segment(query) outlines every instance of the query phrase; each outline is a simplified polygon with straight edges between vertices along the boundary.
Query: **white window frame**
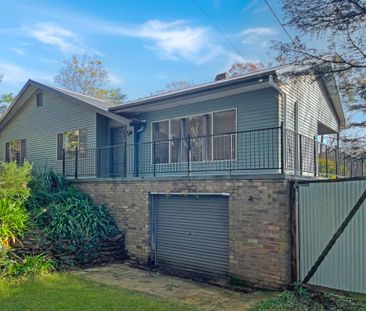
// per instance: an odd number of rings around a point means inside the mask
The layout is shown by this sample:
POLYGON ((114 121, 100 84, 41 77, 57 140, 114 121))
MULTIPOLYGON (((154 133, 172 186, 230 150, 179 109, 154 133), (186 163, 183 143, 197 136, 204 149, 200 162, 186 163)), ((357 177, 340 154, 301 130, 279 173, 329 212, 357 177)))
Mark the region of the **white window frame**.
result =
MULTIPOLYGON (((163 163, 155 163, 155 165, 167 165, 181 164, 188 163, 185 161, 171 163, 171 148, 170 143, 172 139, 171 134, 171 120, 177 120, 187 118, 195 117, 199 116, 210 115, 211 119, 211 126, 210 130, 212 139, 211 146, 211 160, 197 161, 193 161, 192 163, 220 162, 227 161, 236 161, 238 157, 237 150, 238 146, 237 145, 237 141, 238 139, 237 134, 238 120, 237 107, 230 108, 217 110, 195 114, 181 116, 168 119, 163 119, 159 120, 151 121, 151 136, 150 134, 151 140, 151 164, 154 165, 153 152, 153 124, 161 122, 168 121, 169 127, 168 154, 168 158, 169 162, 163 163), (213 118, 213 114, 221 112, 229 111, 231 110, 235 110, 235 151, 235 157, 231 159, 219 160, 213 160, 213 152, 214 148, 213 139, 213 131, 214 125, 213 118)), ((221 134, 224 135, 226 134, 221 134)))

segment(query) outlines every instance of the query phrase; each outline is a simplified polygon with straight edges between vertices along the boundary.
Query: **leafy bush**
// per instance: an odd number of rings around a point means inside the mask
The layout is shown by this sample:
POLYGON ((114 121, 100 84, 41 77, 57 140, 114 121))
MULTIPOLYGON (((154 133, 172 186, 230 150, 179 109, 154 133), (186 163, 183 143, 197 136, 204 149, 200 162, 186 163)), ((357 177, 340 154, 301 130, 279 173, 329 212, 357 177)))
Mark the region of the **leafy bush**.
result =
POLYGON ((114 221, 105 208, 94 204, 87 196, 68 184, 62 175, 50 171, 34 174, 31 184, 32 193, 27 205, 37 225, 46 234, 46 242, 53 254, 58 264, 75 265, 85 265, 91 262, 95 253, 100 247, 102 242, 110 236, 119 233, 114 221))
POLYGON ((101 246, 101 242, 105 240, 111 235, 118 233, 118 231, 113 220, 104 207, 94 205, 89 199, 69 197, 63 203, 55 203, 48 206, 47 211, 43 216, 48 218, 48 222, 44 229, 48 240, 56 255, 61 255, 62 262, 62 255, 69 254, 74 254, 64 263, 71 264, 84 265, 90 262, 96 250, 101 246))
POLYGON ((17 163, 14 161, 8 163, 0 162, 0 198, 8 198, 15 201, 20 202, 24 202, 28 198, 30 194, 30 190, 28 184, 31 179, 32 166, 26 160, 22 166, 17 166, 17 163))
POLYGON ((0 249, 9 249, 11 243, 15 243, 17 238, 22 236, 27 229, 27 225, 29 218, 28 214, 23 204, 19 202, 12 201, 8 198, 0 199, 0 249))
POLYGON ((40 255, 31 256, 27 255, 22 259, 14 256, 13 254, 9 256, 9 254, 2 252, 0 255, 0 278, 8 278, 13 277, 24 276, 43 275, 55 269, 53 261, 49 259, 44 255, 40 254, 40 255))

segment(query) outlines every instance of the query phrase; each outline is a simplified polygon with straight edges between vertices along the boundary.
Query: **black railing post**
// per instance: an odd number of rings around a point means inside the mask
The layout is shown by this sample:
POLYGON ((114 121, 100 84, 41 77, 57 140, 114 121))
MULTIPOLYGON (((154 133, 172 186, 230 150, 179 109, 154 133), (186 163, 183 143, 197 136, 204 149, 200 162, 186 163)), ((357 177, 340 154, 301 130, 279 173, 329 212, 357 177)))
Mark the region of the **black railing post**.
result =
POLYGON ((230 162, 229 173, 231 176, 232 172, 232 168, 233 152, 233 143, 232 145, 233 140, 233 136, 232 135, 234 134, 230 134, 230 162))
POLYGON ((74 175, 76 180, 78 177, 78 149, 76 146, 75 151, 75 168, 74 175))
POLYGON ((338 148, 336 148, 335 151, 335 171, 336 177, 338 180, 339 172, 338 157, 338 148))
POLYGON ((350 177, 353 177, 353 161, 351 157, 350 160, 350 177))
POLYGON ((127 143, 126 138, 124 143, 123 158, 123 176, 126 177, 127 175, 127 165, 128 161, 127 156, 127 143))
POLYGON ((134 176, 137 177, 139 176, 139 143, 134 143, 134 176))
POLYGON ((318 176, 317 175, 317 142, 315 136, 314 138, 314 177, 318 176))
POLYGON ((363 178, 364 174, 364 160, 362 157, 361 162, 361 175, 363 178))
POLYGON ((284 174, 285 172, 285 137, 286 133, 284 127, 284 122, 281 122, 280 131, 281 150, 281 174, 284 174))
POLYGON ((299 135, 299 163, 300 175, 304 174, 303 173, 303 162, 302 145, 302 135, 300 134, 296 134, 299 135))
POLYGON ((325 147, 326 161, 325 165, 326 163, 326 177, 328 178, 329 177, 328 174, 328 148, 325 144, 325 147))
POLYGON ((187 140, 187 173, 189 177, 191 174, 191 169, 190 165, 191 161, 191 137, 192 136, 188 135, 187 140))
POLYGON ((65 157, 66 155, 64 147, 62 150, 62 174, 65 178, 66 173, 66 169, 65 164, 66 166, 66 161, 65 157))
POLYGON ((96 167, 95 174, 96 172, 96 177, 99 178, 101 177, 101 157, 100 152, 101 154, 101 149, 102 148, 98 147, 95 149, 95 153, 96 159, 95 158, 96 163, 96 167))
POLYGON ((155 149, 156 145, 154 144, 156 144, 154 140, 153 142, 152 156, 153 166, 153 174, 154 178, 156 175, 156 147, 155 149))

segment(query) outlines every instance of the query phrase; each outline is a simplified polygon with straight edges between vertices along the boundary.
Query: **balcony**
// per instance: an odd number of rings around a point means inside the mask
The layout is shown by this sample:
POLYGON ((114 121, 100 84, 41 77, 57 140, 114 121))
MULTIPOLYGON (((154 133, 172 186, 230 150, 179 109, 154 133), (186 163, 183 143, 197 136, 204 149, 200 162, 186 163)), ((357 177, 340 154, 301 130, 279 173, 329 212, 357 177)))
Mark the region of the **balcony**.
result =
POLYGON ((62 166, 63 174, 69 178, 136 178, 181 176, 266 175, 286 175, 317 178, 338 178, 364 176, 366 167, 364 159, 350 155, 338 149, 322 143, 316 140, 281 127, 277 127, 236 132, 219 135, 199 136, 159 141, 142 142, 137 144, 126 144, 89 149, 68 151, 63 153, 62 166))

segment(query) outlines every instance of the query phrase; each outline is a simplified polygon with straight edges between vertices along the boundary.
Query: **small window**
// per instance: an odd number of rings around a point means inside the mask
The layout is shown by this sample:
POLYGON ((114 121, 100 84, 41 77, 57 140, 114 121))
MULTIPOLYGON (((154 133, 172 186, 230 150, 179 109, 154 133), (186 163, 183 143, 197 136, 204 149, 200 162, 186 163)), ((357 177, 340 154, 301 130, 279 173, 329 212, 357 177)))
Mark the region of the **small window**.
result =
POLYGON ((24 162, 26 155, 26 141, 27 140, 24 139, 20 140, 16 140, 9 142, 6 143, 5 147, 6 153, 6 157, 5 155, 6 162, 16 161, 17 164, 22 165, 24 162))
POLYGON ((43 106, 43 94, 42 92, 38 92, 36 95, 36 106, 39 107, 43 106))
POLYGON ((78 130, 67 131, 63 133, 59 133, 57 136, 57 160, 62 160, 63 149, 64 150, 67 158, 74 157, 76 148, 80 151, 78 152, 79 158, 85 158, 86 156, 87 133, 86 129, 76 129, 78 130))

